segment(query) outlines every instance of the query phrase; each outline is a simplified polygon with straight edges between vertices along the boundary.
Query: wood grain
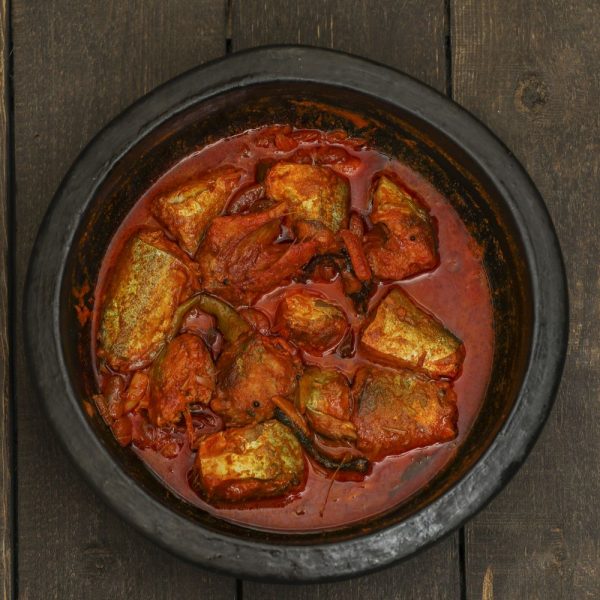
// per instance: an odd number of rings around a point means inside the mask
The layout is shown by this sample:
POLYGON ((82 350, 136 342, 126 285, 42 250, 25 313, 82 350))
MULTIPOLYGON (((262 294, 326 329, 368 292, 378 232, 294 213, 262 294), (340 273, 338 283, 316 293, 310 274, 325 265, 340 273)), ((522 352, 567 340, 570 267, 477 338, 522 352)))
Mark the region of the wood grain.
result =
POLYGON ((479 116, 497 133, 524 164, 544 197, 559 234, 569 279, 571 311, 569 351, 558 401, 542 436, 525 466, 500 496, 466 528, 466 567, 468 598, 522 599, 600 598, 600 538, 598 534, 598 512, 600 448, 600 338, 597 331, 600 318, 599 218, 598 209, 600 131, 598 58, 600 54, 600 14, 597 3, 580 0, 537 0, 529 2, 506 2, 502 0, 455 0, 452 4, 453 87, 457 101, 479 116))
POLYGON ((13 596, 13 488, 12 465, 13 447, 10 373, 9 334, 10 326, 8 316, 9 312, 9 241, 10 237, 8 223, 9 216, 10 170, 11 163, 9 129, 10 124, 9 109, 10 104, 9 85, 9 13, 6 1, 1 1, 0 6, 0 597, 7 600, 13 596))
POLYGON ((445 44, 446 23, 443 0, 380 0, 376 2, 362 0, 232 0, 232 44, 234 50, 267 44, 305 44, 330 48, 360 55, 400 69, 442 91, 446 87, 445 44))
MULTIPOLYGON (((38 225, 61 178, 80 150, 103 125, 135 99, 167 79, 199 63, 225 53, 225 0, 177 1, 38 1, 14 0, 13 7, 16 196, 15 201, 17 295, 21 297, 27 262, 38 225)), ((124 524, 97 497, 73 467, 49 429, 31 385, 18 320, 16 382, 18 438, 18 550, 19 596, 23 598, 101 598, 232 598, 235 592, 235 580, 205 573, 165 553, 124 524)))
MULTIPOLYGON (((442 91, 446 88, 446 77, 444 47, 445 41, 445 14, 443 1, 381 1, 376 3, 365 0, 302 1, 268 0, 233 0, 232 25, 232 44, 235 51, 258 45, 281 43, 300 43, 332 48, 358 54, 403 70, 442 91)), ((377 574, 342 583, 286 588, 279 586, 243 582, 243 596, 245 600, 294 599, 324 598, 369 599, 459 598, 460 592, 458 534, 455 534, 414 559, 377 574)))
MULTIPOLYGON (((2 597, 43 598, 233 598, 236 592, 233 579, 210 575, 171 557, 138 535, 106 508, 74 469, 50 431, 32 389, 24 357, 19 315, 15 315, 15 380, 18 492, 18 591, 11 577, 11 482, 7 291, 7 231, 14 227, 17 311, 20 306, 26 265, 37 227, 56 187, 72 160, 99 128, 137 97, 179 72, 225 52, 228 37, 234 50, 267 43, 306 43, 353 52, 399 68, 441 90, 452 87, 456 100, 484 120, 520 158, 542 191, 556 224, 565 256, 571 292, 571 338, 563 385, 550 422, 528 461, 506 490, 466 528, 466 597, 486 599, 557 598, 600 598, 600 550, 596 500, 600 491, 597 465, 600 461, 600 381, 598 227, 598 155, 600 135, 598 57, 600 53, 600 11, 587 0, 535 0, 526 3, 497 0, 451 0, 452 85, 448 86, 445 56, 447 26, 444 0, 304 0, 148 0, 66 1, 12 0, 14 54, 15 152, 16 189, 11 222, 7 223, 9 135, 7 109, 7 0, 0 2, 2 93, 0 115, 0 303, 0 577, 2 597), (228 1, 232 7, 230 24, 226 18, 228 1)), ((365 598, 460 598, 458 535, 454 535, 407 562, 377 574, 342 583, 292 588, 243 582, 244 599, 365 598)))

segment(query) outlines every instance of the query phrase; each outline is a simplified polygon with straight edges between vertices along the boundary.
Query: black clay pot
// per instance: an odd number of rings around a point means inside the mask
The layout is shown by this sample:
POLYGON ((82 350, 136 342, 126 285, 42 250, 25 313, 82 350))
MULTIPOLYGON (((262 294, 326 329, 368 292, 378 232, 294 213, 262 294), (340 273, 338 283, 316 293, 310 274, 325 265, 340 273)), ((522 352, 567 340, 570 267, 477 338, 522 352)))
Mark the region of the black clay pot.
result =
POLYGON ((118 513, 158 544, 199 565, 243 577, 291 581, 333 580, 368 572, 407 557, 449 533, 482 508, 511 478, 530 450, 550 410, 561 373, 566 348, 568 315, 566 285, 560 250, 548 213, 535 187, 513 156, 487 129, 461 108, 431 89, 394 70, 344 54, 304 47, 268 47, 234 55, 187 72, 146 96, 107 126, 77 159, 54 198, 39 233, 29 266, 24 313, 29 361, 49 417, 71 456, 89 481, 118 513), (223 522, 176 498, 149 473, 130 450, 120 448, 98 415, 84 411, 84 402, 93 391, 93 377, 88 353, 90 330, 78 322, 72 290, 88 281, 93 289, 103 255, 114 232, 137 198, 159 175, 187 154, 218 138, 275 121, 304 127, 343 128, 367 138, 370 144, 399 157, 435 184, 447 196, 482 247, 494 303, 495 351, 491 381, 481 413, 453 462, 421 491, 393 511, 350 528, 316 534, 272 534, 223 522), (348 117, 348 109, 378 126, 357 132, 363 121, 348 117), (298 100, 313 101, 299 106, 298 100))

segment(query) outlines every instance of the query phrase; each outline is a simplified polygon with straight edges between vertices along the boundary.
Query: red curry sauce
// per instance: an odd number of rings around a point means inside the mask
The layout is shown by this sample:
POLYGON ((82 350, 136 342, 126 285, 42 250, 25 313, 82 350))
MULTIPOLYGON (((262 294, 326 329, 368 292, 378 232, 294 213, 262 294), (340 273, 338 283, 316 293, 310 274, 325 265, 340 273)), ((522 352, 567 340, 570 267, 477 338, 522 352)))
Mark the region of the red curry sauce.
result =
MULTIPOLYGON (((161 227, 149 212, 150 201, 164 190, 184 182, 199 170, 207 171, 227 163, 245 171, 238 189, 247 188, 255 181, 255 165, 264 160, 283 160, 299 152, 325 152, 324 162, 334 170, 348 178, 351 188, 351 209, 367 216, 370 187, 374 176, 383 170, 394 173, 421 197, 436 221, 441 264, 432 271, 397 283, 463 341, 466 353, 461 375, 453 384, 458 400, 458 436, 454 441, 415 450, 374 463, 366 476, 328 472, 308 461, 306 485, 300 491, 281 498, 215 506, 204 501, 187 481, 196 453, 189 448, 184 431, 173 434, 182 450, 159 452, 153 448, 152 440, 163 435, 140 415, 128 417, 141 439, 147 434, 147 443, 133 443, 132 448, 149 469, 175 494, 217 517, 240 524, 273 531, 306 532, 340 527, 388 511, 418 491, 450 462, 472 425, 483 401, 491 369, 493 353, 493 330, 491 300, 486 274, 480 259, 479 248, 450 204, 434 187, 409 167, 337 132, 299 131, 276 127, 249 131, 217 142, 188 157, 162 176, 138 201, 114 236, 103 263, 96 288, 92 328, 92 353, 96 359, 96 335, 99 323, 101 303, 111 270, 119 253, 132 233, 143 226, 161 227)), ((254 304, 268 316, 272 325, 279 298, 299 287, 314 288, 344 309, 355 334, 362 325, 338 279, 330 283, 293 283, 266 294, 254 304)), ((335 367, 351 378, 361 364, 373 362, 359 348, 351 359, 342 359, 333 352, 317 357, 302 353, 304 364, 335 367)), ((195 417, 208 433, 219 428, 220 420, 207 409, 206 414, 195 417)), ((192 313, 185 322, 189 329, 202 328, 205 318, 192 313)), ((368 303, 373 307, 392 284, 381 284, 368 303)), ((98 386, 103 390, 103 375, 97 372, 98 386)))

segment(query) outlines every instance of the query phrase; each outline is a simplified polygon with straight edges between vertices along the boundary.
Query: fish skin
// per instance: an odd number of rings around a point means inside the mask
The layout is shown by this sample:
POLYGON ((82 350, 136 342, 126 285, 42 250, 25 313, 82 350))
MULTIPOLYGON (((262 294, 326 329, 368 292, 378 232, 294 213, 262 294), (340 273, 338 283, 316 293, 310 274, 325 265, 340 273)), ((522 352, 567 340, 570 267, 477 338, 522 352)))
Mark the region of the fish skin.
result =
POLYGON ((151 204, 151 212, 169 231, 177 240, 182 249, 191 256, 195 254, 206 231, 211 221, 225 209, 232 192, 244 172, 231 166, 225 166, 210 172, 202 174, 199 178, 180 186, 175 189, 167 191, 154 198, 151 204))
POLYGON ((280 162, 270 168, 265 181, 267 197, 278 202, 286 204, 290 215, 288 222, 292 224, 299 220, 319 221, 335 233, 347 226, 350 203, 350 189, 347 180, 327 167, 312 165, 284 162, 280 162))
POLYGON ((323 369, 313 366, 305 369, 298 386, 298 408, 306 417, 313 430, 325 437, 336 440, 356 441, 356 430, 350 419, 352 408, 352 403, 349 384, 344 375, 334 369, 323 369))
POLYGON ((372 196, 372 208, 370 216, 373 227, 364 237, 364 250, 373 275, 384 280, 401 280, 434 268, 438 265, 439 259, 434 221, 425 208, 411 192, 397 184, 389 177, 382 175, 375 184, 372 196))
POLYGON ((356 406, 352 419, 357 431, 357 448, 371 460, 379 460, 388 455, 396 455, 417 448, 453 440, 458 432, 457 426, 458 414, 455 392, 449 382, 432 380, 423 375, 407 370, 394 370, 377 367, 363 367, 357 373, 353 386, 353 395, 356 406))
POLYGON ((190 265, 186 264, 185 257, 178 256, 175 250, 171 253, 168 241, 160 231, 142 230, 132 236, 119 256, 103 302, 99 333, 99 355, 116 371, 125 372, 141 368, 149 364, 157 355, 166 341, 176 309, 189 293, 194 284, 194 274, 190 265))
POLYGON ((304 478, 305 463, 301 446, 290 429, 278 421, 270 420, 265 422, 240 428, 229 429, 206 436, 201 442, 195 466, 199 486, 208 499, 235 502, 281 495, 291 488, 300 484, 304 478))
POLYGON ((415 369, 435 378, 455 378, 459 375, 465 355, 463 343, 436 319, 416 305, 407 294, 398 287, 394 287, 378 305, 361 332, 360 341, 361 347, 379 361, 397 366, 415 369))

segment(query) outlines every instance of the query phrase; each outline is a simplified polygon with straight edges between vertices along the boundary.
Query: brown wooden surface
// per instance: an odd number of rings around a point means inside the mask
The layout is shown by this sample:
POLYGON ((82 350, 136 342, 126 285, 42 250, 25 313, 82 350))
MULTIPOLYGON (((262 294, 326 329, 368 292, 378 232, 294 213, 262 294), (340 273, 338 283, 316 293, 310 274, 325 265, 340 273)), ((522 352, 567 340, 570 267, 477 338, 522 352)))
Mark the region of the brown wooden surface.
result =
MULTIPOLYGON (((15 145, 16 190, 15 202, 17 294, 21 295, 29 252, 42 216, 61 178, 84 145, 104 124, 142 94, 184 70, 225 52, 225 1, 169 1, 35 1, 13 1, 15 145)), ((31 599, 146 598, 193 598, 209 589, 211 598, 232 598, 235 592, 235 580, 212 575, 177 560, 136 533, 104 505, 75 470, 47 425, 30 383, 31 375, 24 364, 20 324, 17 339, 16 383, 18 486, 18 597, 31 599)))
POLYGON ((12 420, 10 400, 9 324, 9 294, 8 290, 9 276, 9 210, 8 200, 9 194, 10 149, 9 128, 9 89, 8 70, 9 60, 8 21, 9 17, 7 4, 3 0, 0 4, 0 183, 0 598, 7 600, 13 596, 13 550, 12 545, 13 477, 12 460, 13 454, 12 437, 12 420))
POLYGON ((523 162, 544 197, 558 231, 566 263, 570 289, 571 317, 569 353, 556 406, 541 438, 524 467, 504 491, 466 530, 466 568, 468 597, 505 598, 600 598, 599 470, 600 460, 600 314, 599 221, 600 81, 600 4, 586 0, 513 2, 471 0, 452 3, 453 84, 456 100, 486 122, 523 162))
POLYGON ((232 46, 235 51, 254 46, 267 44, 298 43, 330 48, 357 54, 400 69, 442 91, 446 85, 445 45, 446 25, 446 12, 443 0, 405 0, 401 3, 390 0, 375 2, 367 0, 240 0, 232 0, 232 46))
MULTIPOLYGON (((14 351, 17 468, 15 536, 8 548, 11 467, 7 402, 0 404, 0 579, 4 596, 26 598, 257 598, 290 600, 309 598, 385 599, 440 598, 600 598, 600 546, 597 534, 600 448, 598 395, 600 379, 597 212, 599 119, 598 104, 599 8, 589 1, 461 0, 292 0, 111 0, 106 2, 54 0, 12 0, 13 84, 14 142, 6 153, 10 112, 0 108, 1 201, 13 186, 9 227, 15 242, 14 314, 6 319, 6 267, 0 280, 0 354, 6 357, 8 320, 17 324, 14 351), (455 534, 410 561, 377 574, 338 584, 290 587, 256 584, 212 575, 177 560, 142 538, 106 508, 73 468, 41 414, 24 359, 18 312, 28 257, 39 222, 58 183, 84 144, 113 116, 146 91, 186 69, 211 58, 261 43, 309 43, 348 51, 400 68, 454 97, 492 127, 525 164, 546 199, 560 235, 571 286, 571 341, 564 382, 553 416, 530 459, 508 488, 467 527, 462 565, 460 535, 455 534), (15 185, 10 187, 7 176, 14 161, 15 185), (15 556, 17 577, 11 578, 11 556, 15 556)), ((10 367, 5 359, 0 364, 0 389, 6 398, 10 367)), ((5 4, 0 2, 1 53, 6 46, 7 28, 5 4)), ((5 50, 2 57, 3 80, 11 61, 5 50)), ((6 266, 6 234, 0 244, 0 258, 6 266)), ((0 211, 0 227, 6 228, 4 209, 0 211)))

